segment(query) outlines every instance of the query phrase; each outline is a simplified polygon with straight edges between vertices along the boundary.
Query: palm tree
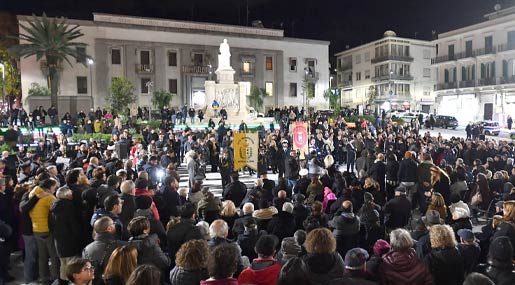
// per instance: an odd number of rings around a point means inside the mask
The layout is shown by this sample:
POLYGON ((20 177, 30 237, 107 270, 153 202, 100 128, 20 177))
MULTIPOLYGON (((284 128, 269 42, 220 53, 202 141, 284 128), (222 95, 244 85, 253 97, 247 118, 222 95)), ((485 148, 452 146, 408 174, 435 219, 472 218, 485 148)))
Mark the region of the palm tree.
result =
POLYGON ((263 88, 259 88, 253 85, 252 85, 248 99, 251 107, 253 107, 256 112, 260 110, 263 105, 264 100, 264 96, 268 95, 265 89, 263 88))
POLYGON ((57 98, 59 83, 59 74, 62 62, 65 61, 71 66, 70 58, 74 58, 85 66, 87 58, 91 58, 85 52, 86 43, 76 42, 74 41, 85 35, 79 30, 79 26, 69 26, 65 18, 49 18, 44 14, 40 17, 33 15, 26 25, 20 23, 20 35, 17 37, 20 43, 8 49, 10 53, 20 57, 26 58, 35 55, 41 66, 43 73, 47 76, 48 82, 51 92, 51 104, 58 109, 57 98))
POLYGON ((164 107, 169 106, 169 105, 173 98, 174 94, 164 90, 160 90, 158 91, 154 91, 153 94, 151 101, 154 107, 160 110, 166 108, 164 107))

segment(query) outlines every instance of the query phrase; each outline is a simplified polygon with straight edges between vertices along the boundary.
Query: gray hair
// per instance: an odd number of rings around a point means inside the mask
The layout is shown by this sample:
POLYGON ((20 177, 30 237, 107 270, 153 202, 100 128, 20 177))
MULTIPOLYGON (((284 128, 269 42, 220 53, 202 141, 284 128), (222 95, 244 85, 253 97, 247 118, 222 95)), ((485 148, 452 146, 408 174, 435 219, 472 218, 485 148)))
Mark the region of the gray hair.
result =
POLYGON ((248 215, 253 213, 254 211, 254 204, 249 202, 248 202, 244 204, 242 210, 244 215, 248 215))
POLYGON ((413 247, 414 243, 414 242, 410 234, 407 230, 399 228, 400 229, 396 229, 390 233, 390 244, 392 249, 396 251, 403 251, 408 250, 408 249, 413 247))
POLYGON ((66 186, 63 186, 58 189, 56 193, 56 197, 59 199, 66 199, 68 195, 71 195, 72 193, 71 189, 66 186))
POLYGON ((122 183, 120 187, 121 192, 124 193, 128 194, 135 190, 135 183, 131 180, 127 180, 123 182, 122 183))
POLYGON ((255 180, 255 185, 258 187, 263 187, 263 179, 259 178, 255 180))
POLYGON ((291 214, 293 213, 293 208, 294 208, 292 203, 288 202, 285 202, 282 207, 282 211, 287 212, 291 214))
POLYGON ((210 226, 209 231, 211 239, 212 238, 217 238, 215 237, 222 238, 226 238, 228 234, 229 229, 228 224, 223 220, 219 219, 214 221, 213 222, 210 226))
POLYGON ((208 223, 204 221, 201 221, 197 223, 196 226, 199 230, 204 238, 208 239, 209 237, 209 225, 208 223))

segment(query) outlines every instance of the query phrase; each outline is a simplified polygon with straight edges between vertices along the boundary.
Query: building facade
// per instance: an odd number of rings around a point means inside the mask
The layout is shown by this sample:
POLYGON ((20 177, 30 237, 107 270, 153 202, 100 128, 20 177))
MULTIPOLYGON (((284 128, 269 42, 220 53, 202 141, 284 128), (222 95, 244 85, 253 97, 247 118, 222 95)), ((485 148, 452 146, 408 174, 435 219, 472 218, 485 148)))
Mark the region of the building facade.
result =
POLYGON ((486 15, 486 20, 480 23, 444 33, 438 35, 438 39, 434 41, 437 48, 437 56, 431 60, 436 74, 437 83, 435 89, 438 113, 456 116, 460 124, 464 125, 471 121, 484 120, 496 120, 503 123, 508 115, 515 115, 515 6, 486 15))
MULTIPOLYGON (((329 86, 329 42, 303 39, 287 38, 281 30, 191 22, 102 14, 93 14, 93 21, 68 20, 69 25, 79 25, 84 36, 78 40, 87 44, 86 53, 94 59, 92 64, 82 64, 73 62, 73 66, 63 63, 60 79, 59 100, 60 112, 86 110, 90 107, 106 106, 106 99, 112 78, 123 76, 129 78, 135 87, 138 100, 132 107, 143 106, 151 107, 151 93, 156 90, 166 90, 177 95, 172 100, 171 106, 197 105, 205 99, 204 81, 216 78, 217 57, 220 43, 226 38, 231 47, 231 65, 236 71, 235 80, 248 82, 267 91, 262 111, 279 106, 310 106, 322 108, 328 105, 323 98, 323 93, 329 86), (308 100, 304 97, 305 88, 309 82, 315 85, 315 98, 308 100)), ((46 79, 35 56, 21 60, 22 90, 23 96, 27 95, 30 87, 33 82, 46 86, 46 79)), ((18 16, 18 21, 22 23, 31 19, 25 16, 18 16)))
POLYGON ((434 98, 432 93, 433 83, 433 76, 431 70, 431 58, 435 53, 435 47, 431 42, 397 37, 393 31, 386 31, 383 38, 360 46, 337 53, 337 73, 336 84, 342 91, 342 106, 354 108, 361 106, 367 107, 372 110, 377 110, 381 109, 388 110, 392 109, 417 110, 428 112, 433 110, 434 98))

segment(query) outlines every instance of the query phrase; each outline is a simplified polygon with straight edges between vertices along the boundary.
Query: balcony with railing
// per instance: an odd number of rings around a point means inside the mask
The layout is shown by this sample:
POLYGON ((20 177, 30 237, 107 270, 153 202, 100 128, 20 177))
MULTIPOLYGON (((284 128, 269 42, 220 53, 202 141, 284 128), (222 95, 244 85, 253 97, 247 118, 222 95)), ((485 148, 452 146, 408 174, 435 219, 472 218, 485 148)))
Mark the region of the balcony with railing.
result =
POLYGON ((414 79, 413 76, 409 75, 391 74, 393 75, 383 75, 377 76, 372 78, 373 81, 377 82, 381 81, 398 80, 403 80, 410 81, 414 79))
POLYGON ((349 63, 341 65, 338 69, 338 71, 343 72, 343 71, 352 70, 352 63, 349 63))
POLYGON ((395 93, 389 94, 389 92, 387 92, 385 93, 379 94, 376 99, 378 101, 409 101, 412 99, 412 95, 410 93, 406 93, 396 94, 395 93))
POLYGON ((493 46, 489 47, 488 47, 477 49, 474 52, 476 57, 481 56, 492 55, 496 53, 497 51, 497 47, 493 46))
POLYGON ((431 59, 431 64, 436 64, 445 62, 454 61, 457 59, 455 54, 449 54, 451 55, 446 55, 435 57, 431 59))
POLYGON ((319 72, 310 71, 306 73, 305 77, 306 81, 311 82, 315 82, 319 80, 319 72))
POLYGON ((506 43, 502 44, 501 44, 497 46, 497 51, 500 52, 515 51, 515 43, 511 42, 506 43))
POLYGON ((137 64, 136 63, 135 68, 136 73, 142 74, 146 74, 153 73, 154 71, 154 65, 150 64, 137 64))
POLYGON ((344 88, 352 88, 353 84, 353 81, 349 80, 345 81, 343 81, 339 83, 339 87, 340 86, 344 88))
POLYGON ((399 61, 404 61, 411 62, 415 59, 414 58, 408 55, 398 55, 386 54, 384 55, 379 55, 374 57, 371 61, 373 64, 376 63, 377 63, 390 60, 399 61))
POLYGON ((459 88, 465 88, 476 87, 476 80, 463 80, 465 81, 460 81, 459 84, 459 88))
POLYGON ((455 59, 457 60, 471 58, 475 57, 475 52, 472 50, 467 50, 469 51, 460 52, 455 54, 455 59))
POLYGON ((500 84, 511 84, 515 83, 515 75, 511 75, 513 76, 504 77, 504 76, 499 79, 500 84))
POLYGON ((181 68, 181 69, 183 73, 194 74, 208 74, 209 72, 209 66, 194 65, 190 66, 183 65, 181 68))
POLYGON ((435 85, 434 88, 435 91, 451 89, 456 89, 458 85, 457 86, 457 82, 449 82, 445 83, 440 83, 435 85))
POLYGON ((497 81, 496 82, 496 78, 482 78, 477 80, 477 86, 485 86, 496 85, 497 81))

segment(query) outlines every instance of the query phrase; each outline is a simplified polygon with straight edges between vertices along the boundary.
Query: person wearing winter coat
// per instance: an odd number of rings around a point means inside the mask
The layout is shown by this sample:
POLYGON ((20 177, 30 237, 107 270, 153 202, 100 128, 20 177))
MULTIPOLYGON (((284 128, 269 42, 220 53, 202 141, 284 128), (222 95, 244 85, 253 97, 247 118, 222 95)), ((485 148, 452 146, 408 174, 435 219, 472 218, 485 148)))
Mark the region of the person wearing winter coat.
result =
POLYGON ((428 267, 432 275, 435 284, 450 285, 460 285, 463 283, 465 274, 465 266, 464 261, 458 249, 454 234, 451 227, 447 225, 433 225, 430 230, 430 234, 431 250, 429 254, 425 256, 424 262, 428 267))
POLYGON ((260 237, 266 233, 266 231, 258 230, 256 222, 254 218, 248 217, 245 221, 244 228, 244 232, 237 237, 237 242, 240 247, 242 251, 242 256, 247 256, 251 260, 258 257, 255 251, 255 247, 256 243, 260 237))
POLYGON ((342 207, 335 215, 331 221, 329 221, 329 227, 333 228, 333 234, 336 240, 337 244, 337 250, 339 254, 344 256, 348 250, 359 246, 360 221, 358 217, 354 214, 353 210, 353 206, 351 201, 346 200, 342 203, 342 207))
POLYGON ((170 272, 170 285, 198 285, 203 280, 209 278, 209 275, 207 271, 207 262, 209 254, 209 249, 205 240, 191 240, 182 245, 176 255, 175 266, 170 272))
POLYGON ((136 210, 133 217, 145 217, 149 220, 150 226, 150 230, 149 235, 153 235, 153 234, 157 235, 159 239, 159 243, 160 247, 165 247, 167 242, 165 229, 161 221, 155 219, 151 211, 151 207, 152 199, 147 196, 139 196, 135 198, 136 210))
POLYGON ((160 249, 157 235, 149 235, 150 231, 150 223, 147 217, 140 216, 135 218, 128 224, 128 229, 131 236, 129 240, 129 245, 136 247, 138 251, 138 265, 147 264, 153 265, 161 269, 166 269, 170 264, 170 258, 160 249))
POLYGON ((343 259, 340 254, 336 251, 337 242, 330 230, 326 228, 316 228, 308 233, 305 243, 307 254, 303 258, 307 266, 309 279, 312 285, 325 285, 334 279, 342 276, 345 268, 343 259))
POLYGON ((267 228, 267 232, 276 236, 281 242, 283 238, 293 236, 297 228, 296 229, 295 219, 293 215, 293 205, 289 202, 285 202, 282 207, 282 211, 275 215, 274 215, 267 228))
POLYGON ((250 284, 261 285, 276 284, 281 268, 281 266, 275 258, 274 258, 278 241, 276 237, 272 235, 263 235, 256 241, 255 250, 258 256, 258 258, 253 259, 249 267, 241 272, 238 278, 238 284, 250 284))
POLYGON ((211 192, 208 191, 203 193, 203 196, 198 205, 198 209, 199 217, 205 221, 210 224, 215 220, 219 218, 220 212, 222 208, 222 203, 219 198, 214 196, 215 195, 211 192))
POLYGON ((108 216, 114 221, 116 229, 117 238, 121 240, 122 234, 122 229, 123 225, 118 215, 122 212, 123 202, 118 195, 112 195, 108 196, 104 202, 105 208, 97 209, 91 218, 90 224, 93 226, 96 221, 100 218, 104 216, 108 216))
POLYGON ((414 249, 413 248, 414 242, 410 234, 406 229, 394 229, 390 234, 390 239, 391 251, 382 256, 383 261, 379 267, 379 278, 384 285, 403 285, 407 284, 414 285, 433 285, 433 280, 432 275, 422 261, 418 258, 414 249))
POLYGON ((80 256, 82 248, 81 239, 82 241, 82 231, 80 227, 80 221, 76 215, 74 215, 73 195, 71 190, 66 186, 58 189, 56 193, 57 200, 52 205, 50 209, 49 224, 49 228, 54 238, 57 254, 60 260, 60 280, 67 280, 66 271, 66 267, 71 259, 72 257, 80 256))
POLYGON ((391 230, 404 227, 408 224, 411 213, 411 203, 407 196, 407 190, 404 186, 400 186, 395 189, 395 194, 394 198, 388 201, 383 208, 384 214, 384 224, 386 228, 391 230))
POLYGON ((498 285, 510 285, 515 283, 515 275, 513 261, 513 247, 508 237, 502 236, 493 240, 490 245, 486 264, 480 264, 475 271, 485 275, 498 285))

